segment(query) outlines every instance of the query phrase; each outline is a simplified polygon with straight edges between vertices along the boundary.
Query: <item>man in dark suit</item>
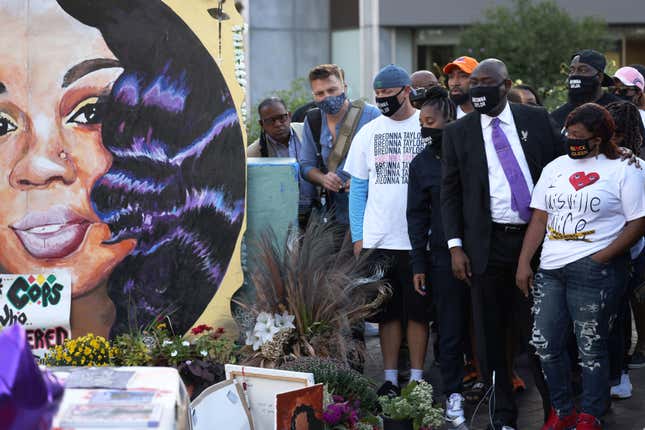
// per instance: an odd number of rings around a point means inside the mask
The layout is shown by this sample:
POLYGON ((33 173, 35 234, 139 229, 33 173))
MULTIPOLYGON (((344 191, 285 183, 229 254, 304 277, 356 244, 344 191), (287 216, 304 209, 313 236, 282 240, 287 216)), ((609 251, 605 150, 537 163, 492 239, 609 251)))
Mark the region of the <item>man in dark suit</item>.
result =
POLYGON ((516 427, 517 407, 514 400, 510 374, 510 365, 506 357, 507 331, 510 327, 523 326, 525 337, 528 333, 530 317, 529 303, 515 286, 515 272, 525 230, 531 215, 529 207, 531 192, 545 165, 563 153, 559 134, 543 108, 508 103, 506 96, 512 85, 505 64, 499 60, 488 59, 481 62, 470 76, 470 95, 475 111, 445 128, 443 142, 441 204, 443 222, 455 276, 471 285, 478 354, 483 373, 495 383, 495 397, 494 430, 516 427))

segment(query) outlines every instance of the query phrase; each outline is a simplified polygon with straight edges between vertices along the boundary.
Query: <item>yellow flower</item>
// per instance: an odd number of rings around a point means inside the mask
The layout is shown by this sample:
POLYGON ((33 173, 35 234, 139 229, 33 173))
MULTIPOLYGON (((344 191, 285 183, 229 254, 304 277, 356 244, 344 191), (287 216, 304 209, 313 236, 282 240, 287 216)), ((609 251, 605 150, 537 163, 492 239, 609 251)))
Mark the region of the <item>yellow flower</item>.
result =
POLYGON ((85 346, 83 350, 83 353, 86 355, 90 355, 92 351, 89 347, 85 346))

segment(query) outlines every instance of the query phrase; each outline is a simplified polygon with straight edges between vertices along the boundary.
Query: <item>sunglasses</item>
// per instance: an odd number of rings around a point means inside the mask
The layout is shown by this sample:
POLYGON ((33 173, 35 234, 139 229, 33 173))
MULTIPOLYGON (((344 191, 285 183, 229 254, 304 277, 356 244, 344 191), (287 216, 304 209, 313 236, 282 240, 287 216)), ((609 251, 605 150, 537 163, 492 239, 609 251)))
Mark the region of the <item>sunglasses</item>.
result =
POLYGON ((262 124, 268 125, 270 126, 275 124, 279 122, 279 123, 283 123, 289 120, 290 117, 288 112, 284 114, 282 114, 267 118, 263 119, 261 119, 262 124))

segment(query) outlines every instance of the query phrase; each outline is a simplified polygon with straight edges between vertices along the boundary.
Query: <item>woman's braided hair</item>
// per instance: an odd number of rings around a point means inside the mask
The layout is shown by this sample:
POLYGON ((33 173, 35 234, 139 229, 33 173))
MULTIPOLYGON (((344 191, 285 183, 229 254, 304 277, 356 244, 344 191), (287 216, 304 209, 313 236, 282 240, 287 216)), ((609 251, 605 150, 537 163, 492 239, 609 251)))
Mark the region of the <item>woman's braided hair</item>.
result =
POLYGON ((631 150, 636 156, 640 156, 640 148, 642 144, 641 123, 641 118, 638 108, 633 104, 629 102, 615 102, 605 106, 613 118, 616 126, 615 134, 621 135, 623 139, 620 145, 631 150))
POLYGON ((448 123, 456 119, 456 109, 455 105, 449 97, 447 90, 439 86, 435 86, 428 89, 426 94, 427 98, 422 105, 421 108, 428 106, 434 106, 440 111, 448 123))

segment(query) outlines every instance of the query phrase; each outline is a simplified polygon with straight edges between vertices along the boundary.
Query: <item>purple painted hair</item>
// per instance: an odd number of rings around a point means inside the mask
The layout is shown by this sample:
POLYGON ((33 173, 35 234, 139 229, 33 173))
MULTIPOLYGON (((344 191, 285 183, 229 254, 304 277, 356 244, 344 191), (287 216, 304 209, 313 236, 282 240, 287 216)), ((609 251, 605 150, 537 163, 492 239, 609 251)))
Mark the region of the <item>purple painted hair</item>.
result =
POLYGON ((199 40, 183 21, 160 0, 118 0, 97 2, 88 0, 58 0, 59 4, 76 19, 99 30, 124 69, 107 99, 103 101, 102 140, 114 159, 111 168, 94 186, 91 197, 96 213, 111 229, 113 243, 132 237, 137 240, 136 248, 109 277, 109 293, 117 308, 117 317, 112 336, 127 331, 134 326, 145 326, 170 307, 176 310, 170 317, 174 330, 179 333, 186 331, 202 313, 218 289, 226 271, 240 232, 244 213, 245 173, 242 133, 233 101, 218 66, 199 40))

